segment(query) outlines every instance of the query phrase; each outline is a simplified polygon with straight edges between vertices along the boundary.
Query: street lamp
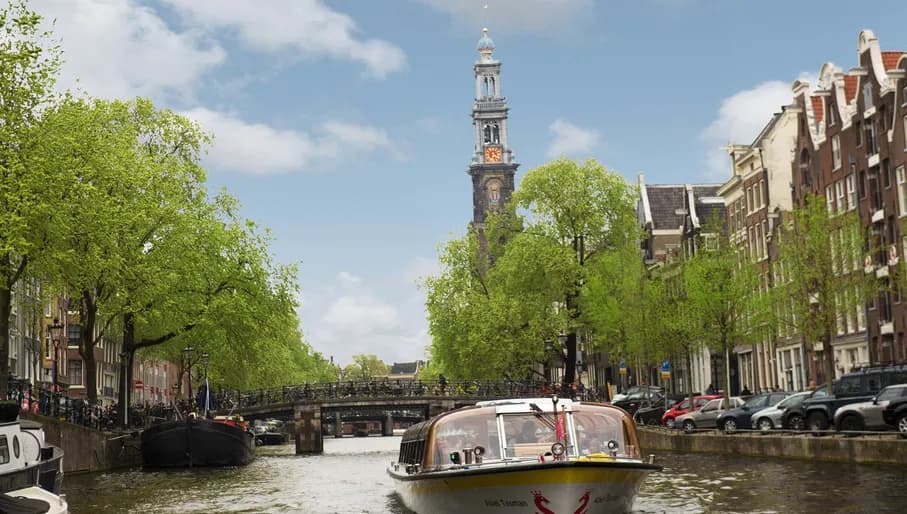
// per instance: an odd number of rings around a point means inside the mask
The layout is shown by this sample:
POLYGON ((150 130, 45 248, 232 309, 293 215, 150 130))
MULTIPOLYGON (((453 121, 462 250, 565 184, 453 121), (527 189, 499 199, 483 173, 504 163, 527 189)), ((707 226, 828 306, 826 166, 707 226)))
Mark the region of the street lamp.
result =
POLYGON ((207 417, 210 404, 210 390, 207 377, 207 372, 209 360, 209 355, 207 352, 203 352, 201 356, 201 361, 204 369, 205 397, 204 404, 205 414, 207 417))
POLYGON ((58 318, 54 318, 52 323, 47 326, 48 333, 54 351, 52 363, 52 378, 53 382, 52 386, 53 392, 57 392, 58 388, 58 363, 59 343, 64 325, 60 322, 58 318))
POLYGON ((187 398, 191 400, 192 396, 192 391, 191 372, 192 364, 191 357, 195 349, 191 345, 187 345, 183 350, 184 357, 186 365, 186 369, 188 377, 188 394, 187 398))

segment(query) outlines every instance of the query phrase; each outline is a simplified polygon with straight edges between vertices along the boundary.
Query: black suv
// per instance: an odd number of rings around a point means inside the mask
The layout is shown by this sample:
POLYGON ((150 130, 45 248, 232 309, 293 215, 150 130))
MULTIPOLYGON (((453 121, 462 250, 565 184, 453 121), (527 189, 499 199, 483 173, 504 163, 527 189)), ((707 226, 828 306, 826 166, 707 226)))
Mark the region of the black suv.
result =
POLYGON ((820 398, 813 396, 804 401, 801 406, 803 410, 808 428, 814 431, 826 430, 830 427, 836 410, 841 406, 853 403, 869 401, 885 386, 907 383, 907 365, 893 365, 867 367, 844 375, 833 383, 833 395, 820 398))

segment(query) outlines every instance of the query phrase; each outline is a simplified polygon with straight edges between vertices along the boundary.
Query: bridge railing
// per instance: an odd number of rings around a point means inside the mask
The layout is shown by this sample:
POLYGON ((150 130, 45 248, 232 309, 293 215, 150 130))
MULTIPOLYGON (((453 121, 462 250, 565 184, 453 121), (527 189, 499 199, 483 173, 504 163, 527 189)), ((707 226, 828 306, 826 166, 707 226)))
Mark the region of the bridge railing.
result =
POLYGON ((304 401, 323 401, 327 400, 420 397, 463 397, 485 399, 548 396, 552 393, 552 389, 540 382, 496 381, 451 381, 389 380, 351 381, 306 384, 274 388, 242 391, 238 390, 223 390, 214 395, 219 408, 246 408, 304 401))

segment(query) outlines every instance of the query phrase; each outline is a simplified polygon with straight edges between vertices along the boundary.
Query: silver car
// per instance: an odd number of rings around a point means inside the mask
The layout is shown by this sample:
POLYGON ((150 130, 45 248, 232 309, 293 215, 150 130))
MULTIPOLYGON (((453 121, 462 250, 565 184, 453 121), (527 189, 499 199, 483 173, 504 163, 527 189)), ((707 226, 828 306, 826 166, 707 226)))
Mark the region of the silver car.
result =
POLYGON ((835 412, 834 425, 838 431, 886 430, 890 427, 883 421, 882 412, 891 400, 907 396, 907 383, 883 388, 873 400, 865 402, 855 403, 842 406, 835 412))
POLYGON ((782 427, 782 415, 786 408, 801 403, 810 393, 809 391, 796 393, 786 398, 775 405, 758 411, 752 415, 751 420, 752 428, 765 432, 773 429, 782 427))
POLYGON ((730 397, 730 407, 726 406, 724 398, 715 399, 710 401, 697 410, 683 415, 675 419, 675 427, 681 427, 685 432, 690 433, 699 428, 717 428, 717 420, 718 416, 730 408, 735 408, 743 405, 744 401, 739 397, 730 397))

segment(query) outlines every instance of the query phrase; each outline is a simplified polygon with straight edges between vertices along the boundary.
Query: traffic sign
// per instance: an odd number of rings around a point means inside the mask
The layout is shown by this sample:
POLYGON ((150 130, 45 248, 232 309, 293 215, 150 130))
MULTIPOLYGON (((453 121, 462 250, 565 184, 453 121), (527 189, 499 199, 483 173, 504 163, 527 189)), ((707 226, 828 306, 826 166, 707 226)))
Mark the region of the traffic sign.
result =
POLYGON ((619 374, 622 375, 627 375, 628 371, 626 360, 623 357, 619 362, 619 374))
POLYGON ((670 373, 671 371, 671 366, 669 360, 666 359, 662 361, 661 367, 661 372, 664 373, 670 373))

